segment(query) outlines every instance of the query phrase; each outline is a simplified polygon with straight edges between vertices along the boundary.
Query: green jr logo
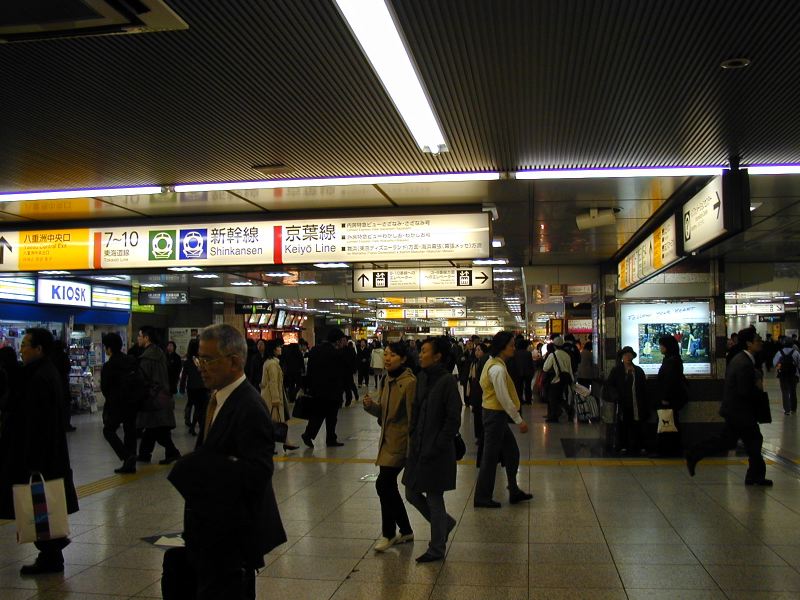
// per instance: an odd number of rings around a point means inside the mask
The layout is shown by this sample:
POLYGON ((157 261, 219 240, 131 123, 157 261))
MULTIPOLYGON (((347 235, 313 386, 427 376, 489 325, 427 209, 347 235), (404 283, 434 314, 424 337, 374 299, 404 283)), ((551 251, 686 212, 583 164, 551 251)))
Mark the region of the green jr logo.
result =
POLYGON ((151 231, 149 235, 150 249, 149 256, 149 260, 176 260, 176 230, 165 230, 163 231, 151 231))

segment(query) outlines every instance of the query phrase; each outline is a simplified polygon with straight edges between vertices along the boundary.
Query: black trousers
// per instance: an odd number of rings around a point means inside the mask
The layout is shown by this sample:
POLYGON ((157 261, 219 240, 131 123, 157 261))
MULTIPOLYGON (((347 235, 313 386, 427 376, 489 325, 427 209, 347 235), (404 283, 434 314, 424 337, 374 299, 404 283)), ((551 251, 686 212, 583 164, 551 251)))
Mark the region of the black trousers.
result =
POLYGON ((797 378, 788 379, 782 378, 779 380, 782 396, 784 412, 796 412, 797 408, 797 388, 798 382, 797 378))
POLYGON ((64 561, 62 550, 71 543, 69 538, 33 542, 35 546, 39 551, 38 562, 55 565, 63 565, 64 561))
POLYGON ((726 419, 725 427, 719 435, 696 444, 688 451, 688 457, 698 461, 705 457, 735 449, 739 439, 741 439, 748 454, 749 464, 745 478, 745 482, 756 482, 765 479, 766 465, 761 453, 763 438, 757 422, 741 423, 726 419))
POLYGON ((223 566, 210 557, 195 563, 190 562, 185 548, 170 548, 164 555, 161 585, 163 600, 255 600, 255 569, 235 568, 223 566))
POLYGON ((571 409, 565 395, 565 389, 566 387, 563 383, 560 382, 556 383, 550 383, 547 388, 548 408, 548 419, 556 420, 561 416, 562 408, 569 416, 571 409))
POLYGON ((505 467, 509 491, 518 490, 517 475, 520 458, 519 448, 508 423, 508 417, 505 411, 490 410, 484 409, 482 414, 483 420, 483 448, 475 494, 475 502, 486 502, 491 501, 493 496, 497 464, 502 456, 505 467))
POLYGON ((392 539, 395 535, 398 528, 401 535, 407 535, 413 533, 405 506, 398 489, 397 479, 403 467, 380 466, 379 476, 376 481, 376 490, 380 500, 382 524, 382 535, 388 539, 392 539))
POLYGON ((323 421, 326 426, 326 443, 337 442, 336 428, 338 417, 338 412, 341 405, 341 400, 338 401, 324 400, 324 405, 317 408, 314 415, 309 420, 305 431, 305 435, 312 440, 316 438, 321 428, 323 421))
POLYGON ((644 424, 640 421, 634 420, 633 406, 621 406, 621 418, 617 426, 619 429, 619 447, 633 452, 637 452, 644 449, 644 424))
POLYGON ((187 398, 184 416, 185 418, 185 424, 189 427, 193 427, 204 423, 205 417, 205 412, 209 396, 208 390, 204 388, 197 388, 193 389, 187 389, 187 398))
POLYGON ((112 409, 104 410, 103 415, 103 436, 112 448, 120 460, 124 461, 136 455, 136 419, 137 415, 135 407, 132 409, 114 410, 112 409), (118 436, 117 431, 121 424, 123 428, 123 440, 118 436))
POLYGON ((357 400, 359 396, 358 389, 353 377, 353 373, 345 376, 345 391, 346 405, 349 406, 354 398, 357 400))
POLYGON ((364 385, 369 386, 369 370, 370 370, 368 365, 364 366, 359 366, 358 371, 358 385, 364 385))
POLYGON ((142 435, 139 450, 139 457, 150 457, 155 447, 156 442, 165 448, 165 456, 170 457, 175 456, 180 454, 173 442, 171 436, 171 427, 157 427, 155 428, 146 428, 142 435))

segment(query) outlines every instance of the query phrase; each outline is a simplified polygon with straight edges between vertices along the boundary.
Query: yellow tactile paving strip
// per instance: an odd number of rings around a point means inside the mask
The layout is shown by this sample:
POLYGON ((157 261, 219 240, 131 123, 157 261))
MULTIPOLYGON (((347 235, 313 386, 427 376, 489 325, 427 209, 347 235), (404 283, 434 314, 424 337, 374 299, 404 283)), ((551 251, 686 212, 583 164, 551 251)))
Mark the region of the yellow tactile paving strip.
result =
POLYGON ((159 470, 159 466, 155 465, 143 465, 137 467, 137 471, 135 474, 121 475, 114 475, 89 483, 81 485, 76 487, 78 498, 82 498, 127 484, 154 473, 159 470))

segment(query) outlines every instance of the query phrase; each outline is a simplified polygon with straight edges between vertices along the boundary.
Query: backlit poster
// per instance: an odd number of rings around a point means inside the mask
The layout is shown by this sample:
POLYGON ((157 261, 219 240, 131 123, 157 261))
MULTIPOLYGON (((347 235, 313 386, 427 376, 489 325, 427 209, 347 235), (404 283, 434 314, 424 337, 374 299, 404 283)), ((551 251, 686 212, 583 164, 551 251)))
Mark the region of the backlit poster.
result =
POLYGON ((658 341, 661 336, 672 335, 678 342, 686 375, 711 375, 710 323, 711 325, 709 302, 672 302, 639 304, 623 303, 620 309, 621 347, 628 346, 632 347, 638 355, 634 361, 649 375, 657 374, 663 358, 658 341))

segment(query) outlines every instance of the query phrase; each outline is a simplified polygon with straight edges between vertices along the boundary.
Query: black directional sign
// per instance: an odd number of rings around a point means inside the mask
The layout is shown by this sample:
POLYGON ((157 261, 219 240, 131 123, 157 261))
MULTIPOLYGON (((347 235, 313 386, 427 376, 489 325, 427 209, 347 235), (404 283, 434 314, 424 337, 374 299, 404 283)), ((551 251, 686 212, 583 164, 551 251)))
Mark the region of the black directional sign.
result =
POLYGON ((0 236, 0 264, 4 264, 4 257, 5 249, 12 253, 13 249, 11 245, 4 236, 0 236))

